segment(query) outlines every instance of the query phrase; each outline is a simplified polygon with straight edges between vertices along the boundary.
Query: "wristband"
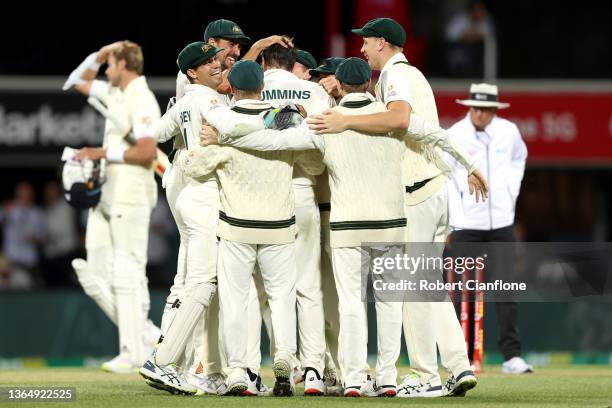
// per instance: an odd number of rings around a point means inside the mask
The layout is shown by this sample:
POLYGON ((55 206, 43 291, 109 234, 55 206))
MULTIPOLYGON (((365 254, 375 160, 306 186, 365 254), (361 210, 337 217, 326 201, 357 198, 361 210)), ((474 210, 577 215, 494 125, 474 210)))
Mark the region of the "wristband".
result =
POLYGON ((106 159, 111 162, 120 163, 124 163, 124 154, 126 149, 121 147, 110 147, 106 149, 106 159))

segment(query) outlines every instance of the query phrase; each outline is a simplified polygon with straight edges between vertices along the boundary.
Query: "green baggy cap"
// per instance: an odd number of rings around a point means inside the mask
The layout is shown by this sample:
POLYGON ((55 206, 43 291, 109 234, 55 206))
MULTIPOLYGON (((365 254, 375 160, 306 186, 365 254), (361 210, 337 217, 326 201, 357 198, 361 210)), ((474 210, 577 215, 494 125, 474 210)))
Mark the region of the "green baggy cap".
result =
POLYGON ((181 72, 186 74, 187 70, 198 66, 202 63, 210 59, 223 50, 222 48, 217 48, 207 43, 200 41, 199 41, 188 44, 179 54, 178 59, 178 65, 181 72))
POLYGON ((309 70, 310 75, 314 77, 320 76, 322 74, 335 74, 338 67, 345 59, 340 57, 330 57, 325 59, 324 59, 318 67, 314 69, 309 70))
POLYGON ((338 66, 335 75, 337 80, 350 85, 360 85, 366 83, 371 79, 372 71, 367 62, 360 58, 352 57, 347 59, 338 66))
POLYGON ((406 40, 406 33, 399 23, 390 18, 377 18, 369 21, 360 29, 351 29, 352 32, 362 37, 382 37, 387 41, 402 48, 406 40))
POLYGON ((316 59, 312 56, 312 54, 307 51, 299 49, 298 48, 297 53, 296 61, 302 64, 308 68, 313 69, 317 67, 316 59))
POLYGON ((242 60, 235 63, 230 70, 228 74, 228 80, 234 89, 248 91, 258 91, 263 83, 264 77, 263 71, 260 65, 254 61, 248 60, 242 60))
POLYGON ((208 24, 204 32, 204 41, 207 41, 211 38, 223 38, 235 40, 242 43, 249 43, 253 41, 250 38, 246 36, 240 27, 232 21, 224 19, 219 19, 208 24))

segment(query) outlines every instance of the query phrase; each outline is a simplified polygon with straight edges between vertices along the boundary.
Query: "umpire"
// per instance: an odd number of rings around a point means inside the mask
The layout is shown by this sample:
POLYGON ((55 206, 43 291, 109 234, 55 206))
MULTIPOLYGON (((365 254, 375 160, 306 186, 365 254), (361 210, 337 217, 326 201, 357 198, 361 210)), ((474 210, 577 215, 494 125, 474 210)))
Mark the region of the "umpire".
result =
MULTIPOLYGON (((488 202, 477 203, 465 194, 461 194, 461 204, 464 215, 463 220, 453 227, 461 228, 452 234, 452 242, 516 242, 513 229, 516 202, 519 194, 527 156, 527 149, 517 126, 508 120, 496 116, 497 110, 509 107, 508 103, 498 102, 498 86, 483 83, 471 85, 468 99, 455 101, 459 104, 470 107, 467 115, 449 129, 476 160, 477 167, 487 170, 487 178, 490 184, 490 193, 488 202)), ((518 374, 532 372, 532 368, 520 357, 521 351, 516 302, 496 302, 496 310, 500 327, 499 346, 504 357, 502 372, 518 374)), ((456 177, 460 185, 462 177, 456 177)))

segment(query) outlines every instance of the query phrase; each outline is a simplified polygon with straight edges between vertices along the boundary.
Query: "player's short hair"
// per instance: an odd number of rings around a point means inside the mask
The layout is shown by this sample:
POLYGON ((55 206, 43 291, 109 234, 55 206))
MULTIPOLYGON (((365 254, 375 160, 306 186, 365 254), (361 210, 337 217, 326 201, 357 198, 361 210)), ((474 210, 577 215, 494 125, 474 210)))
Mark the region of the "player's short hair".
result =
POLYGON ((261 54, 267 66, 276 67, 281 68, 287 70, 292 70, 296 60, 297 56, 297 50, 293 47, 285 47, 279 44, 274 44, 264 50, 263 50, 261 54))
POLYGON ((144 65, 142 49, 139 45, 133 42, 128 40, 123 40, 120 47, 113 51, 113 55, 117 61, 122 60, 126 60, 126 70, 135 72, 140 75, 143 73, 143 65, 144 65))
POLYGON ((367 92, 369 86, 369 82, 362 84, 353 85, 345 83, 341 81, 339 81, 341 88, 347 93, 363 93, 367 92))

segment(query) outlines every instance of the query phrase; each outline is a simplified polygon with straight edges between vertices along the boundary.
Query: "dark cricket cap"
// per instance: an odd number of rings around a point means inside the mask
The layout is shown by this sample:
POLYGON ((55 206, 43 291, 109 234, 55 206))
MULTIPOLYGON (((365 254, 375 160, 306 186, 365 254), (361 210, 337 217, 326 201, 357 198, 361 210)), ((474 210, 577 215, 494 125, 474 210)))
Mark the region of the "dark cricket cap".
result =
POLYGON ((207 43, 200 41, 199 41, 188 44, 179 54, 178 59, 178 65, 181 72, 186 74, 187 70, 197 66, 215 56, 215 55, 224 50, 221 48, 217 48, 207 43))
POLYGON ((230 70, 228 74, 228 80, 233 87, 238 90, 251 91, 258 91, 263 83, 264 77, 262 67, 254 61, 246 60, 242 60, 235 63, 230 70))
POLYGON ((302 64, 308 68, 313 69, 317 67, 317 64, 315 59, 312 55, 312 54, 307 51, 299 49, 297 51, 297 56, 296 61, 302 64))
POLYGON ((224 19, 221 19, 210 22, 207 26, 204 32, 204 41, 207 41, 211 38, 223 38, 235 40, 242 43, 249 43, 253 41, 250 38, 246 36, 240 27, 232 21, 224 19))
POLYGON ((350 57, 341 63, 338 67, 335 74, 337 80, 350 85, 360 85, 366 83, 371 79, 372 71, 370 67, 366 61, 360 58, 350 57))
POLYGON ((369 21, 360 29, 351 29, 352 32, 362 37, 382 37, 387 41, 402 48, 406 40, 406 33, 402 26, 394 20, 390 18, 377 18, 369 21))
POLYGON ((340 57, 331 57, 324 59, 318 67, 309 71, 310 75, 314 77, 320 76, 322 74, 335 74, 338 67, 345 59, 340 57))

